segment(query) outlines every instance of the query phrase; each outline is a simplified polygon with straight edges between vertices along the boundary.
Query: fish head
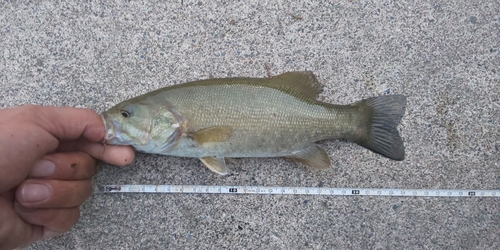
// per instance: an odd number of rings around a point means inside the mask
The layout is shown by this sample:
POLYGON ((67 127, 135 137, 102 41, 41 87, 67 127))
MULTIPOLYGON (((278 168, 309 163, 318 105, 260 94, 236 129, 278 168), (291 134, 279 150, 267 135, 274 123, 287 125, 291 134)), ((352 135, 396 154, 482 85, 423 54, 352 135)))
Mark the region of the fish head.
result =
POLYGON ((112 145, 130 145, 140 151, 151 153, 161 153, 177 143, 177 141, 182 133, 182 125, 184 120, 170 104, 164 105, 149 101, 141 101, 137 102, 125 101, 115 106, 101 114, 105 128, 106 133, 104 143, 112 145))

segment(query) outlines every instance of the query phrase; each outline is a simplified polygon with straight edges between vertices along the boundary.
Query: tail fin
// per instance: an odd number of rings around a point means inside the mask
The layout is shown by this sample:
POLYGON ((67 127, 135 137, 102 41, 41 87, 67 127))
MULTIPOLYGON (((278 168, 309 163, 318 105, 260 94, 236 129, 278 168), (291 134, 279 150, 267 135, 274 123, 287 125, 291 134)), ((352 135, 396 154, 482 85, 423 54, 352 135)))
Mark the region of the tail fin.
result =
POLYGON ((354 142, 374 152, 395 160, 404 160, 405 151, 403 142, 398 132, 397 127, 401 120, 401 119, 405 112, 406 104, 406 97, 402 95, 386 95, 384 96, 376 97, 363 100, 354 104, 363 114, 362 114, 365 118, 362 126, 367 126, 359 130, 363 131, 361 136, 356 136, 356 138, 352 138, 354 142))

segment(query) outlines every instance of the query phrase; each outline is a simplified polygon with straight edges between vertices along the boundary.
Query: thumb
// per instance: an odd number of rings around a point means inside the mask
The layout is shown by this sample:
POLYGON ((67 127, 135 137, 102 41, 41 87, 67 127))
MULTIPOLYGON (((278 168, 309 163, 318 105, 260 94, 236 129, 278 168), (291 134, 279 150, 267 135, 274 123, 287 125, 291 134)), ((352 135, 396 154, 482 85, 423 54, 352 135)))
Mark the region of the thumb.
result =
POLYGON ((42 156, 57 149, 61 140, 69 141, 74 140, 81 139, 93 142, 103 141, 105 132, 103 123, 99 115, 90 109, 64 108, 48 106, 48 107, 29 105, 13 108, 0 110, 0 116, 3 118, 0 121, 0 192, 8 190, 16 186, 26 178, 32 167, 42 156))
POLYGON ((73 140, 82 138, 92 142, 100 142, 104 140, 105 132, 104 124, 103 124, 102 119, 94 110, 88 109, 66 107, 40 106, 31 106, 32 113, 36 114, 38 125, 59 140, 73 140))

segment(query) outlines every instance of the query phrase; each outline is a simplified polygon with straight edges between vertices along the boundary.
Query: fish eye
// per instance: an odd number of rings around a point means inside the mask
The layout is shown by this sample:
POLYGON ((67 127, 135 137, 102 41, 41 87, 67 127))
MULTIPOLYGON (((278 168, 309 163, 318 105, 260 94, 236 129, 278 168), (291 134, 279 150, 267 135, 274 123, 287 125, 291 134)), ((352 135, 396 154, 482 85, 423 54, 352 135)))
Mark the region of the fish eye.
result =
POLYGON ((129 112, 125 110, 121 110, 121 115, 126 118, 130 117, 130 113, 129 112))
POLYGON ((128 104, 122 107, 121 108, 120 113, 122 117, 127 118, 132 117, 134 113, 134 108, 132 107, 133 106, 128 104))

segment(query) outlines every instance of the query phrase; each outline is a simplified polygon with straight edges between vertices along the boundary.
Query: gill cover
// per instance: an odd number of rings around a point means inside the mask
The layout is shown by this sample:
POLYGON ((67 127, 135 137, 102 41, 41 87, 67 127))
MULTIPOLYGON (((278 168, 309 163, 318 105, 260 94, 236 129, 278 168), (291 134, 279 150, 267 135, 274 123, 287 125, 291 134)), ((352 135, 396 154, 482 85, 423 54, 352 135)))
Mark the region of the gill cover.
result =
POLYGON ((105 142, 114 145, 131 145, 139 151, 154 153, 162 153, 167 152, 176 145, 182 133, 183 125, 186 121, 178 111, 172 106, 170 102, 163 100, 159 102, 154 100, 156 98, 147 98, 140 100, 133 99, 118 104, 101 115, 103 119, 106 129, 106 137, 105 142))

